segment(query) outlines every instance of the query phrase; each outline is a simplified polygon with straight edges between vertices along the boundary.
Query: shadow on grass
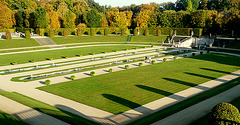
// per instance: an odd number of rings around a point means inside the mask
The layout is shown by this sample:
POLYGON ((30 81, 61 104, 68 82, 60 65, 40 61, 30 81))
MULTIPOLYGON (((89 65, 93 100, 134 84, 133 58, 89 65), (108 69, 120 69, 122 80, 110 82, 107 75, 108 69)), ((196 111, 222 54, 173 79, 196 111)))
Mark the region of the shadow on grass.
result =
POLYGON ((185 72, 183 73, 187 74, 200 77, 209 79, 212 80, 217 78, 213 77, 212 77, 204 75, 193 73, 185 72))
POLYGON ((235 66, 240 66, 240 58, 235 56, 226 55, 220 54, 216 54, 211 53, 202 55, 198 56, 191 57, 194 59, 204 60, 208 61, 215 62, 222 64, 230 65, 235 66))
POLYGON ((188 86, 200 89, 204 90, 208 90, 209 88, 208 87, 200 86, 199 86, 196 84, 191 83, 179 80, 170 78, 162 78, 168 81, 177 83, 188 86))
POLYGON ((209 71, 217 72, 226 74, 230 74, 232 72, 229 72, 218 70, 206 68, 199 68, 201 69, 209 71))
POLYGON ((152 92, 162 95, 167 96, 174 99, 179 100, 185 99, 184 98, 184 97, 176 95, 173 93, 158 89, 146 86, 142 85, 135 85, 138 87, 142 89, 147 90, 151 92, 152 92))

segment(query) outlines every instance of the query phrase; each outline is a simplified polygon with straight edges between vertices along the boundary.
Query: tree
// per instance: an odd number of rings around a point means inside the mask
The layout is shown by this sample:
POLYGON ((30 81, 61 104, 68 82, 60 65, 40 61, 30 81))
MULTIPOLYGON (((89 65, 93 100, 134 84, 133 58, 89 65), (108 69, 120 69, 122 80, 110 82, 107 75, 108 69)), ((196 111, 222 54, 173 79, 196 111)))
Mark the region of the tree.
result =
POLYGON ((24 27, 24 18, 23 17, 24 11, 25 10, 21 9, 17 11, 19 12, 16 13, 16 18, 17 22, 16 20, 17 23, 16 23, 18 27, 24 27))
POLYGON ((35 13, 35 24, 37 28, 46 28, 47 27, 49 22, 46 17, 47 17, 46 13, 46 9, 44 8, 38 8, 36 12, 35 13))
POLYGON ((177 11, 184 10, 193 11, 198 9, 199 5, 199 0, 177 0, 176 5, 176 7, 177 11))
POLYGON ((211 109, 209 117, 209 124, 214 125, 239 125, 240 123, 240 114, 237 108, 234 106, 228 103, 221 103, 217 105, 211 109))
POLYGON ((94 9, 92 10, 88 12, 87 11, 86 19, 86 23, 88 27, 100 27, 101 25, 101 18, 102 18, 100 14, 97 12, 98 11, 94 9))
POLYGON ((51 11, 50 13, 49 11, 50 23, 48 27, 51 28, 60 28, 60 18, 57 12, 53 11, 51 11))
POLYGON ((0 18, 0 28, 8 28, 12 27, 12 17, 11 13, 12 11, 6 6, 2 4, 0 4, 0 13, 1 11, 0 18))
POLYGON ((192 2, 191 0, 185 0, 183 3, 184 6, 187 11, 193 11, 193 7, 192 2))
POLYGON ((70 10, 64 15, 63 22, 63 27, 66 28, 75 28, 75 23, 76 15, 72 12, 70 10))

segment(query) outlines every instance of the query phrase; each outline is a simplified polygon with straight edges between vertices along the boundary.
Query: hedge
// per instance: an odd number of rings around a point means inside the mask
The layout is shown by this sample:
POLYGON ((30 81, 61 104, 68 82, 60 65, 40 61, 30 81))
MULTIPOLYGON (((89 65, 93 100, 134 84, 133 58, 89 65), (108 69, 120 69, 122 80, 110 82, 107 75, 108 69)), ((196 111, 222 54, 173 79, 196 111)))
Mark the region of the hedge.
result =
POLYGON ((30 32, 31 31, 27 30, 25 32, 25 38, 29 39, 30 38, 31 38, 30 32))
POLYGON ((12 39, 11 34, 8 30, 6 33, 6 40, 11 40, 12 39))
POLYGON ((203 29, 201 28, 194 28, 193 31, 195 36, 202 36, 203 29))

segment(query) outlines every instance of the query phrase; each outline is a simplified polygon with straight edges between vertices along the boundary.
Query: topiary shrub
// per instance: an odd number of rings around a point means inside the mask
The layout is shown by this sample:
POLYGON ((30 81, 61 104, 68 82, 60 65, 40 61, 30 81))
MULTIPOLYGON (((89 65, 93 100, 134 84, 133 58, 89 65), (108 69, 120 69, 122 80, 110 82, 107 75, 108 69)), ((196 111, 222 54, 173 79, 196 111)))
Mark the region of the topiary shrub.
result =
POLYGON ((82 36, 82 33, 83 35, 82 29, 78 28, 77 32, 77 36, 82 36))
POLYGON ((76 56, 81 57, 83 55, 81 54, 76 54, 76 56))
POLYGON ((161 30, 159 28, 157 31, 157 36, 161 36, 161 30))
POLYGON ((153 59, 151 63, 154 64, 157 62, 154 60, 153 59))
POLYGON ((71 80, 75 80, 76 78, 73 74, 70 78, 71 80))
POLYGON ((129 69, 129 65, 125 65, 125 69, 129 69))
POLYGON ((18 63, 14 61, 15 62, 9 63, 12 65, 16 65, 18 63))
POLYGON ((68 33, 68 29, 64 28, 63 32, 63 36, 66 37, 68 37, 69 31, 68 33))
POLYGON ((203 52, 201 50, 200 55, 203 55, 203 52))
POLYGON ((104 30, 104 35, 107 36, 108 36, 109 32, 109 30, 110 29, 106 28, 104 30))
POLYGON ((197 53, 192 53, 192 56, 195 56, 196 54, 197 53))
POLYGON ((54 37, 54 31, 55 30, 51 29, 49 31, 49 37, 52 38, 54 37))
POLYGON ((166 62, 167 60, 167 58, 165 58, 164 57, 163 62, 166 62))
POLYGON ((90 28, 90 36, 95 36, 96 33, 94 28, 90 28))
POLYGON ((62 56, 62 58, 66 58, 65 59, 69 58, 69 56, 62 56))
POLYGON ((149 30, 147 28, 144 33, 145 36, 149 36, 149 30))
POLYGON ((111 67, 109 70, 110 73, 114 71, 113 70, 111 67))
POLYGON ((45 83, 46 85, 50 85, 51 83, 51 81, 50 80, 46 80, 45 83))
POLYGON ((95 72, 93 71, 89 74, 92 76, 96 75, 95 74, 95 72))
POLYGON ((134 29, 134 33, 133 36, 138 36, 138 32, 137 29, 134 29))
POLYGON ((173 59, 176 60, 177 58, 177 56, 174 56, 173 59))
POLYGON ((187 58, 187 55, 183 55, 184 58, 187 58))
POLYGON ((11 34, 8 30, 6 33, 6 40, 11 40, 12 39, 11 34))
POLYGON ((209 117, 209 125, 239 125, 240 123, 240 114, 238 109, 234 106, 229 103, 221 103, 217 105, 211 109, 209 117))
POLYGON ((124 27, 121 31, 121 36, 125 36, 125 29, 124 27))
POLYGON ((143 63, 141 62, 140 61, 139 66, 143 66, 143 63))
POLYGON ((48 57, 50 58, 45 58, 48 60, 53 60, 53 57, 48 57))
POLYGON ((30 38, 31 38, 30 32, 31 31, 27 30, 25 32, 25 38, 29 39, 30 38))

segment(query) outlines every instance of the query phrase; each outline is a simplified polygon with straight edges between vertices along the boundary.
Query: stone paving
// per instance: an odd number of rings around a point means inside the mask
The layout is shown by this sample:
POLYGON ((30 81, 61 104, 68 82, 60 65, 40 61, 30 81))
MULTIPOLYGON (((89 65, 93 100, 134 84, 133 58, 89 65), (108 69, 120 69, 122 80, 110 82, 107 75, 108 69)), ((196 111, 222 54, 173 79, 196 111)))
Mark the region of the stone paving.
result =
MULTIPOLYGON (((239 77, 240 71, 234 73, 239 75, 227 75, 219 78, 188 89, 174 94, 170 96, 166 97, 144 105, 140 107, 133 109, 117 115, 92 107, 83 104, 49 93, 35 89, 37 87, 46 86, 42 83, 47 79, 38 80, 25 83, 14 82, 10 81, 11 77, 15 76, 22 75, 22 73, 17 74, 19 75, 13 74, 0 76, 1 81, 0 85, 1 89, 12 92, 13 91, 20 93, 38 100, 57 107, 64 110, 91 120, 93 120, 102 124, 125 124, 160 110, 181 101, 207 90, 217 86, 225 83, 235 78, 239 77)), ((70 81, 67 77, 71 76, 69 75, 63 75, 65 76, 60 76, 49 78, 52 82, 52 84, 55 84, 63 82, 70 81)), ((82 72, 71 74, 71 75, 75 75, 77 79, 85 78, 91 76, 87 75, 91 71, 82 72)), ((96 75, 106 74, 109 67, 107 68, 95 69, 96 75)), ((157 64, 163 61, 163 58, 168 58, 168 62, 172 60, 173 56, 163 57, 155 59, 157 64)), ((111 66, 114 72, 122 70, 125 65, 111 66)), ((64 60, 68 61, 76 59, 78 57, 74 57, 74 58, 54 60, 52 61, 60 62, 64 60)), ((138 67, 138 62, 128 64, 130 68, 134 68, 138 67)), ((14 67, 18 67, 28 66, 28 64, 21 64, 14 67)), ((143 65, 150 65, 150 63, 143 62, 143 65)), ((182 58, 183 54, 180 54, 178 59, 182 58)), ((187 53, 188 57, 191 56, 191 53, 187 53)), ((38 62, 39 63, 45 63, 48 61, 38 62)), ((127 53, 124 51, 122 52, 117 52, 118 53, 127 53)), ((133 58, 138 55, 135 55, 130 57, 133 58)), ((94 56, 100 56, 100 54, 94 56)), ((4 66, 5 69, 8 66, 4 66)), ((34 71, 30 73, 37 72, 34 71)), ((104 63, 104 61, 101 62, 104 63)), ((71 65, 68 66, 71 67, 71 65)), ((145 50, 147 49, 142 49, 145 50)), ((132 50, 135 51, 137 50, 132 50)), ((106 54, 101 54, 104 55, 106 54)))

